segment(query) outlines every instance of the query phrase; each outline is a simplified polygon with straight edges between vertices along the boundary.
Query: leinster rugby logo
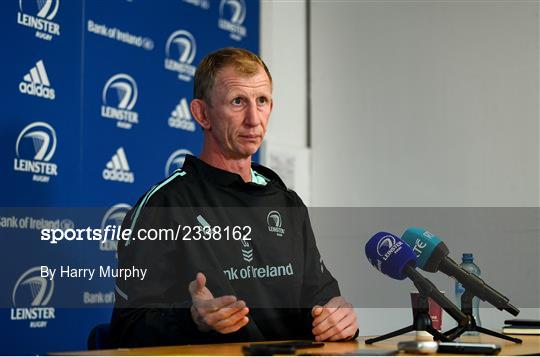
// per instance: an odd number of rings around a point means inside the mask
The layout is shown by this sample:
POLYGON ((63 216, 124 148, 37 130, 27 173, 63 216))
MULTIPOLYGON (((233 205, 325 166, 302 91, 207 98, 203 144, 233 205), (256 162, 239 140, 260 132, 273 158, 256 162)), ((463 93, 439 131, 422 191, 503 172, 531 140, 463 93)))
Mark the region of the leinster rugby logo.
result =
MULTIPOLYGON (((387 235, 380 239, 377 245, 377 252, 384 262, 391 256, 396 253, 400 251, 404 243, 401 241, 396 241, 395 237, 391 235, 387 235)), ((381 271, 382 267, 382 261, 377 259, 377 269, 381 271)), ((373 262, 371 263, 375 266, 373 262)))
POLYGON ((49 162, 55 153, 57 140, 55 131, 53 127, 47 123, 43 122, 35 122, 25 127, 18 136, 15 147, 17 157, 14 161, 14 171, 33 173, 32 181, 48 183, 51 176, 57 176, 57 165, 53 163, 49 162))
POLYGON ((36 1, 24 0, 19 0, 19 11, 17 14, 17 23, 20 25, 32 28, 36 30, 35 36, 48 41, 52 40, 53 36, 60 36, 60 28, 59 24, 52 21, 56 16, 59 9, 60 0, 40 0, 36 1))
POLYGON ((377 246, 377 252, 380 256, 384 256, 396 243, 395 238, 390 235, 387 235, 380 240, 377 246))
POLYGON ((34 267, 29 269, 21 275, 15 284, 12 293, 12 299, 13 307, 11 310, 11 320, 30 320, 30 328, 42 328, 47 326, 47 320, 55 318, 55 309, 52 307, 46 307, 49 303, 52 297, 54 290, 54 280, 49 280, 41 276, 40 267, 34 267))
POLYGON ((101 113, 102 117, 117 120, 117 127, 127 129, 131 129, 133 124, 139 124, 138 113, 133 110, 138 98, 138 89, 135 81, 131 76, 121 73, 113 76, 107 81, 103 89, 102 96, 102 102, 101 113))
POLYGON ((196 43, 195 39, 191 33, 185 30, 179 30, 170 35, 167 41, 165 50, 166 54, 164 65, 167 70, 173 71, 178 73, 178 79, 185 81, 191 81, 195 75, 196 67, 192 64, 196 54, 196 43))
POLYGON ((286 230, 282 228, 282 219, 280 213, 277 211, 270 211, 267 216, 267 220, 268 230, 271 232, 276 233, 277 237, 281 237, 284 235, 285 231, 286 230))
POLYGON ((220 6, 220 17, 218 23, 218 27, 222 30, 229 32, 231 39, 239 41, 246 37, 247 33, 246 27, 243 26, 246 16, 246 5, 244 0, 222 0, 220 6))

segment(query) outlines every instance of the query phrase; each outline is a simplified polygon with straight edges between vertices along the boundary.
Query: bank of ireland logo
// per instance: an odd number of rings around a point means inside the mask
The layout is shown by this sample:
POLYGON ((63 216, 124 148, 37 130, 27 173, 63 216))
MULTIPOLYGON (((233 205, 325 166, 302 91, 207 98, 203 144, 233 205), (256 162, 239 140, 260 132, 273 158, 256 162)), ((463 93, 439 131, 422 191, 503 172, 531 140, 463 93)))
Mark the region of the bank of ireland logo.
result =
POLYGON ((229 32, 232 39, 239 41, 246 37, 247 31, 243 24, 246 17, 246 5, 244 0, 221 0, 219 11, 220 15, 218 22, 218 27, 222 30, 229 32))
POLYGON ((187 99, 182 97, 172 112, 168 120, 168 125, 172 128, 180 129, 185 131, 194 132, 196 128, 195 122, 192 117, 190 111, 187 99))
POLYGON ((204 10, 208 10, 210 7, 210 0, 183 0, 183 2, 194 6, 199 7, 204 10))
POLYGON ((13 307, 11 310, 11 320, 30 320, 30 328, 42 328, 47 326, 47 320, 55 319, 55 311, 53 307, 47 307, 51 299, 54 292, 54 281, 41 276, 41 267, 37 266, 26 270, 17 280, 12 291, 12 301, 13 307))
POLYGON ((60 6, 60 0, 19 0, 19 11, 17 14, 17 23, 23 26, 35 29, 36 30, 35 37, 50 41, 55 36, 60 36, 60 24, 53 22, 53 21, 57 14, 60 6))
POLYGON ((167 41, 165 50, 166 54, 165 62, 164 64, 166 69, 177 73, 179 79, 185 81, 191 81, 195 75, 196 67, 192 65, 196 54, 196 43, 195 39, 191 33, 185 30, 178 30, 170 35, 167 41))
POLYGON ((282 226, 282 221, 281 214, 277 211, 273 210, 275 211, 270 211, 267 216, 267 220, 268 230, 271 232, 276 233, 277 237, 282 237, 285 232, 285 230, 282 226))
POLYGON ((174 171, 175 171, 182 168, 185 161, 187 155, 192 155, 194 154, 190 151, 185 149, 181 149, 174 151, 169 157, 166 163, 165 168, 165 177, 168 177, 172 175, 174 171))
POLYGON ((120 147, 107 163, 105 168, 102 173, 103 179, 107 180, 120 182, 127 183, 134 183, 135 179, 134 174, 130 169, 126 154, 123 147, 120 147))
POLYGON ((56 163, 50 162, 56 150, 57 140, 56 133, 53 127, 47 123, 43 122, 35 122, 28 125, 20 132, 15 145, 16 158, 14 160, 14 170, 21 172, 32 173, 32 179, 33 181, 46 183, 50 181, 50 176, 57 176, 58 172, 56 163))
POLYGON ((113 75, 106 83, 103 88, 102 95, 102 102, 101 113, 102 117, 116 120, 117 127, 127 129, 131 129, 133 125, 139 123, 138 113, 133 110, 138 98, 138 90, 136 82, 130 75, 123 73, 118 73, 120 74, 113 75))
POLYGON ((55 90, 51 86, 47 72, 45 68, 43 60, 39 60, 28 72, 28 73, 24 75, 23 80, 19 84, 19 90, 21 93, 53 100, 55 99, 55 90))
POLYGON ((100 251, 111 251, 116 252, 117 248, 118 240, 110 240, 112 232, 113 231, 109 232, 114 227, 118 227, 115 229, 119 230, 126 215, 132 207, 128 204, 124 203, 118 203, 109 208, 103 217, 101 223, 100 228, 103 235, 105 231, 108 231, 109 233, 108 238, 101 241, 99 247, 100 251))

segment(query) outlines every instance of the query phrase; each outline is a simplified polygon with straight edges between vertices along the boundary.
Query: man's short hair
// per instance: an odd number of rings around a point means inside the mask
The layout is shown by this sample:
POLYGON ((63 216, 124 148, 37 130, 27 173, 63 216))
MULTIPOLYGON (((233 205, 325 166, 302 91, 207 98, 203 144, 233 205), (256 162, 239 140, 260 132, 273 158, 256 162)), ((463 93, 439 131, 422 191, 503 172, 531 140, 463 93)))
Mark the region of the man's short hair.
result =
POLYGON ((239 48, 228 47, 220 49, 205 56, 199 64, 194 77, 194 92, 193 94, 195 99, 201 99, 209 102, 209 95, 216 83, 217 76, 220 70, 227 66, 232 66, 239 74, 243 74, 247 76, 254 75, 259 70, 259 66, 263 67, 272 85, 272 78, 267 67, 260 57, 253 53, 247 50, 239 48))

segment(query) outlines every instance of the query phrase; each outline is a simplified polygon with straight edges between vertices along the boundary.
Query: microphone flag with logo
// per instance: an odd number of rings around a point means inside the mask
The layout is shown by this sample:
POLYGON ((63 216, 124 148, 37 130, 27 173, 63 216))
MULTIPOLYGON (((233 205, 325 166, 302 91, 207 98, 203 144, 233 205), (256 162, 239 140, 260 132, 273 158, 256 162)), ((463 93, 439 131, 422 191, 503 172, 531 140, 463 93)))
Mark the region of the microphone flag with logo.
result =
POLYGON ((413 250, 418 259, 417 266, 423 270, 434 273, 438 271, 441 259, 449 254, 449 250, 447 247, 438 237, 422 228, 414 227, 410 227, 402 234, 402 240, 406 242, 413 250))
POLYGON ((417 258, 411 249, 403 249, 403 247, 408 248, 402 240, 390 233, 386 232, 377 232, 367 243, 365 247, 365 252, 368 259, 372 265, 384 274, 389 276, 394 279, 401 280, 405 279, 407 277, 404 272, 404 269, 406 265, 416 266, 417 258))

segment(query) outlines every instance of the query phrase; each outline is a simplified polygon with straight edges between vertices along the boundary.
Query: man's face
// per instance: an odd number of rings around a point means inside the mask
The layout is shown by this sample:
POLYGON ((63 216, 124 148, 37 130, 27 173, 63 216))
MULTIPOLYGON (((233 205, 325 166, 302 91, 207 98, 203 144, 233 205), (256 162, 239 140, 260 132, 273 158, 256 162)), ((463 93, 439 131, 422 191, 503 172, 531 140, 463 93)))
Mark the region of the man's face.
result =
POLYGON ((225 67, 218 74, 215 85, 210 94, 210 102, 207 106, 207 116, 210 126, 208 133, 216 142, 226 157, 235 159, 248 157, 257 151, 262 142, 272 108, 271 85, 269 78, 263 68, 259 66, 259 71, 253 75, 248 76, 237 73, 233 67, 225 67))

